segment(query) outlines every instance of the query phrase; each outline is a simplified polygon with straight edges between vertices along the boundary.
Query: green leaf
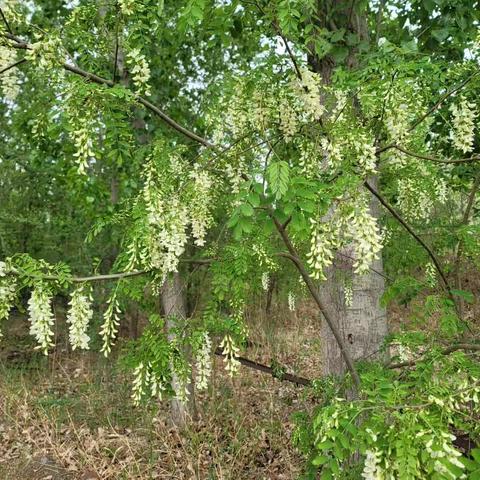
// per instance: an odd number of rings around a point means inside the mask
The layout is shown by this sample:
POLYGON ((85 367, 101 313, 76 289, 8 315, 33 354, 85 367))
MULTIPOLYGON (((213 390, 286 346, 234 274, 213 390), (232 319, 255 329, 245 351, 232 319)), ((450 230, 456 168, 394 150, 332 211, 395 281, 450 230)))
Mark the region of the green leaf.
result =
POLYGON ((319 466, 324 464, 330 460, 329 457, 323 455, 319 455, 312 460, 312 464, 316 466, 319 466))
POLYGON ((278 161, 270 164, 267 170, 267 176, 269 184, 270 189, 277 200, 281 199, 283 195, 284 196, 288 189, 289 181, 289 164, 285 161, 278 161))
POLYGON ((252 206, 249 203, 245 203, 240 206, 240 210, 243 216, 247 216, 248 217, 253 216, 254 212, 254 210, 252 206))
POLYGON ((440 43, 447 39, 447 38, 450 34, 450 29, 448 28, 444 28, 440 29, 436 29, 432 30, 432 36, 440 43))

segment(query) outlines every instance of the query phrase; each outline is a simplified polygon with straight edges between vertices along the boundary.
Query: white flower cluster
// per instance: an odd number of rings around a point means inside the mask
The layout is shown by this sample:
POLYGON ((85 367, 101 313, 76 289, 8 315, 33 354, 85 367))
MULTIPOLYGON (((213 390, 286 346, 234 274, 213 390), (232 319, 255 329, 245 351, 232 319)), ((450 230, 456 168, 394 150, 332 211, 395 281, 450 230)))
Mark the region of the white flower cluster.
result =
POLYGON ((132 383, 132 393, 131 397, 135 405, 138 406, 141 400, 145 395, 146 383, 147 369, 143 362, 140 362, 137 366, 133 371, 134 379, 132 383))
POLYGON ((347 219, 348 235, 353 243, 355 254, 355 260, 353 264, 354 272, 360 274, 366 273, 369 269, 372 263, 377 257, 382 248, 382 240, 381 233, 376 220, 371 214, 369 209, 368 202, 365 201, 356 206, 354 211, 347 219))
POLYGON ((161 201, 157 202, 157 209, 154 216, 149 217, 150 224, 152 228, 152 233, 150 237, 150 262, 153 267, 159 269, 164 275, 168 273, 177 271, 180 256, 184 253, 187 240, 187 234, 186 230, 189 222, 188 212, 185 206, 181 204, 178 198, 173 197, 167 207, 166 202, 161 201))
POLYGON ((149 389, 152 397, 156 397, 161 401, 166 390, 164 381, 154 373, 151 363, 144 364, 144 362, 140 362, 134 370, 133 375, 134 375, 134 379, 132 383, 132 393, 131 397, 135 406, 138 406, 149 389))
POLYGON ((294 109, 291 104, 285 96, 282 96, 279 101, 278 107, 279 111, 280 121, 280 129, 283 134, 285 142, 290 142, 293 138, 297 132, 299 127, 295 110, 294 109))
POLYGON ((137 90, 140 94, 150 95, 150 87, 148 83, 150 79, 151 74, 149 65, 144 54, 142 54, 140 48, 133 48, 127 55, 127 62, 130 68, 134 84, 137 90))
POLYGON ((453 117, 452 122, 453 128, 450 133, 450 138, 452 141, 455 148, 465 153, 471 152, 473 149, 475 121, 477 114, 475 107, 475 105, 467 100, 462 96, 460 99, 459 104, 452 104, 450 108, 453 117))
POLYGON ((321 140, 321 148, 326 158, 327 166, 332 169, 339 167, 343 160, 342 150, 340 145, 338 142, 334 142, 329 140, 324 136, 321 140))
POLYGON ((90 161, 95 159, 95 155, 93 149, 93 142, 89 130, 86 126, 82 126, 81 128, 75 129, 71 132, 75 148, 75 152, 72 156, 76 157, 78 166, 77 170, 80 175, 86 175, 86 171, 88 167, 90 161))
POLYGON ((128 16, 132 15, 134 12, 135 4, 135 0, 119 0, 119 4, 120 10, 123 15, 128 16))
POLYGON ((104 354, 106 358, 111 351, 111 347, 113 344, 113 340, 118 332, 118 328, 120 321, 119 315, 120 313, 120 309, 116 295, 116 291, 107 301, 108 306, 103 316, 104 321, 101 327, 100 333, 103 343, 101 350, 104 354))
POLYGON ((270 280, 269 273, 267 272, 263 272, 262 275, 261 279, 262 289, 267 292, 270 284, 270 280))
POLYGON ((353 287, 351 282, 347 282, 344 286, 344 299, 345 305, 348 309, 352 306, 353 302, 353 287))
POLYGON ((158 269, 165 275, 169 272, 177 271, 179 257, 183 254, 187 240, 187 234, 186 230, 189 221, 187 209, 181 203, 177 196, 170 197, 169 199, 164 199, 165 195, 156 185, 155 176, 155 168, 151 159, 146 166, 146 179, 143 194, 148 214, 148 223, 150 227, 149 242, 149 264, 153 267, 158 269))
POLYGON ((30 324, 30 334, 36 338, 38 344, 38 348, 42 349, 45 355, 48 355, 48 350, 53 344, 53 338, 54 334, 53 330, 54 320, 54 315, 51 306, 51 295, 49 291, 45 286, 38 284, 34 288, 28 301, 28 308, 30 324))
POLYGON ((398 179, 397 201, 400 209, 403 213, 406 219, 412 221, 428 221, 433 207, 433 202, 431 197, 418 181, 413 178, 406 177, 398 179))
POLYGON ((323 270, 332 264, 334 256, 333 251, 336 245, 334 237, 328 224, 319 222, 314 219, 310 219, 311 225, 311 245, 309 253, 307 255, 307 262, 312 271, 312 277, 316 279, 327 280, 323 270))
POLYGON ((403 140, 407 137, 409 128, 409 110, 408 105, 399 101, 397 107, 389 109, 385 112, 385 119, 384 121, 388 136, 389 142, 401 144, 403 140))
POLYGON ((313 72, 306 68, 302 68, 300 71, 301 75, 301 80, 295 80, 294 89, 302 102, 304 110, 312 120, 319 120, 322 116, 324 114, 325 108, 321 100, 320 91, 322 84, 321 78, 317 73, 313 72))
MULTIPOLYGON (((0 85, 4 96, 7 100, 14 101, 20 91, 19 80, 19 71, 17 67, 13 67, 2 73, 0 77, 1 82, 0 85)), ((0 71, 14 64, 17 59, 17 52, 13 49, 0 45, 0 71)))
MULTIPOLYGON (((426 441, 425 448, 426 451, 434 461, 434 465, 433 466, 435 471, 450 478, 466 478, 465 474, 457 477, 446 467, 449 464, 453 465, 462 470, 464 470, 465 466, 459 459, 462 455, 459 451, 452 446, 451 442, 455 440, 455 436, 447 432, 440 432, 437 438, 431 437, 426 441), (438 437, 440 437, 441 441, 438 441, 438 437)), ((422 431, 415 436, 428 438, 430 432, 422 431)))
POLYGON ((196 386, 199 391, 206 390, 208 386, 208 382, 211 375, 212 367, 212 363, 211 354, 212 344, 208 332, 204 332, 202 344, 196 355, 196 363, 195 361, 196 369, 196 386))
POLYGON ((225 368, 230 376, 233 377, 233 375, 237 373, 240 366, 240 362, 236 358, 239 352, 239 348, 235 344, 233 339, 228 333, 224 338, 220 344, 224 356, 225 368))
MULTIPOLYGON (((16 283, 15 279, 0 278, 0 318, 0 322, 8 318, 9 313, 14 303, 16 296, 16 283)), ((0 262, 0 277, 2 276, 1 264, 4 262, 0 262)), ((0 339, 2 336, 1 329, 0 331, 0 339)))
POLYGON ((434 264, 431 261, 426 264, 425 269, 425 279, 427 284, 432 288, 436 286, 437 282, 437 270, 434 264))
POLYGON ((195 240, 194 243, 198 246, 205 246, 205 238, 208 228, 211 226, 213 219, 210 213, 210 206, 212 202, 211 193, 212 181, 208 173, 195 168, 191 173, 190 177, 193 181, 193 185, 194 195, 189 206, 189 213, 192 230, 192 234, 195 240))
POLYGON ((373 142, 368 140, 364 134, 358 134, 352 139, 351 144, 353 148, 356 153, 356 158, 359 165, 362 171, 362 175, 368 175, 376 172, 376 150, 373 142))
MULTIPOLYGON (((53 36, 48 36, 46 39, 32 44, 30 49, 26 51, 25 58, 30 61, 37 64, 38 68, 44 71, 47 71, 63 65, 66 56, 60 38, 53 36)), ((63 73, 63 68, 58 71, 63 73)))
POLYGON ((69 325, 69 338, 73 351, 77 348, 82 349, 88 349, 90 338, 86 333, 90 322, 93 316, 92 300, 93 301, 90 287, 86 287, 82 285, 73 291, 69 304, 70 308, 67 314, 67 322, 69 325))
POLYGON ((381 453, 376 449, 366 451, 364 466, 363 471, 361 475, 365 480, 383 480, 384 477, 383 470, 380 465, 381 459, 381 453))
POLYGON ((294 311, 296 310, 296 299, 295 294, 291 291, 289 291, 288 296, 288 304, 289 310, 293 312, 294 311))

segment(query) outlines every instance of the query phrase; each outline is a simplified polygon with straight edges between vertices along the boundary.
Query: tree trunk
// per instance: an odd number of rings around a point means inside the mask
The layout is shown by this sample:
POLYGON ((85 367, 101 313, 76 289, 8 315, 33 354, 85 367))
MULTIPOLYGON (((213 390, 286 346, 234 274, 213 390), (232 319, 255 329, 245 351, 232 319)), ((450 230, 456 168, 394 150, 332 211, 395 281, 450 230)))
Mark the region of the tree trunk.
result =
MULTIPOLYGON (((166 326, 168 341, 175 341, 175 334, 173 330, 175 323, 174 319, 186 319, 186 304, 182 281, 179 272, 174 272, 166 279, 161 291, 161 301, 163 310, 166 320, 166 326)), ((178 377, 174 374, 172 377, 172 390, 176 393, 176 397, 171 399, 171 419, 173 424, 180 429, 184 429, 188 421, 192 416, 194 411, 194 398, 193 385, 192 380, 189 385, 190 395, 187 403, 182 402, 178 397, 181 386, 178 377)))
MULTIPOLYGON (((379 303, 384 290, 383 263, 381 258, 372 263, 370 272, 363 275, 353 275, 353 253, 347 248, 337 253, 333 266, 326 272, 327 279, 320 289, 320 296, 324 304, 330 305, 335 321, 353 360, 372 358, 380 349, 387 332, 387 322, 385 309, 379 303), (345 278, 352 278, 351 288, 353 295, 349 306, 345 300, 345 278)), ((347 32, 355 33, 360 40, 368 40, 367 18, 363 6, 357 7, 353 1, 337 0, 330 2, 319 0, 318 5, 321 26, 330 30, 345 28, 347 32)), ((326 322, 322 319, 321 333, 322 339, 322 365, 324 373, 336 375, 345 372, 346 367, 339 346, 326 322)), ((328 55, 322 58, 310 54, 308 61, 311 68, 322 76, 322 81, 328 85, 331 81, 331 75, 335 65, 334 59, 328 55)), ((356 48, 352 47, 345 62, 350 67, 357 66, 356 48)), ((378 202, 372 197, 370 204, 371 215, 379 217, 378 202)))

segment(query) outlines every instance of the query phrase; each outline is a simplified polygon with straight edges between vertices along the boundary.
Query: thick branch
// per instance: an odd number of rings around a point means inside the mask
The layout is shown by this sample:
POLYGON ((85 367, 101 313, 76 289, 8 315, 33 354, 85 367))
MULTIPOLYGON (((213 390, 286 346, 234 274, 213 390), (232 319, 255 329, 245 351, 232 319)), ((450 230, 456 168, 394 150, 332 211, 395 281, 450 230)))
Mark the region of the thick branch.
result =
POLYGON ((352 359, 348 351, 338 328, 321 299, 314 283, 298 256, 296 251, 286 231, 272 213, 271 217, 289 253, 281 254, 293 262, 301 275, 308 289, 334 336, 336 341, 339 346, 342 356, 352 377, 352 379, 357 389, 360 389, 361 385, 360 379, 352 359))
MULTIPOLYGON (((243 365, 249 368, 269 374, 273 377, 283 381, 287 381, 298 385, 311 386, 311 380, 291 374, 287 373, 283 373, 280 375, 277 374, 273 368, 263 364, 251 360, 244 357, 237 356, 233 357, 243 365)), ((222 349, 218 348, 215 350, 215 354, 219 356, 225 357, 227 355, 224 355, 222 349)))

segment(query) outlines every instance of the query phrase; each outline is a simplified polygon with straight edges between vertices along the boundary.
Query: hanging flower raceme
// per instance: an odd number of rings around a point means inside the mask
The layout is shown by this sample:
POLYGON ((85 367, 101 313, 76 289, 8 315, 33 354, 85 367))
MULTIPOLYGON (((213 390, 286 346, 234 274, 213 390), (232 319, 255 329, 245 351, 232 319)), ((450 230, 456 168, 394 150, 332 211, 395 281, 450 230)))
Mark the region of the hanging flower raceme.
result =
POLYGON ((130 68, 134 84, 139 94, 150 95, 150 87, 148 83, 150 79, 151 74, 149 65, 144 54, 142 54, 140 48, 133 48, 127 55, 127 62, 130 68))
POLYGON ((467 100, 462 96, 458 104, 452 104, 450 110, 452 113, 452 122, 453 128, 449 134, 455 148, 465 153, 471 152, 473 149, 475 121, 477 114, 475 107, 475 105, 467 100))
POLYGON ((56 73, 62 76, 64 75, 63 66, 64 61, 65 63, 66 53, 61 41, 58 37, 49 34, 46 38, 32 44, 25 54, 25 58, 31 62, 36 64, 40 70, 51 72, 51 71, 56 69, 56 73))
POLYGON ((212 363, 211 354, 212 344, 208 333, 205 331, 202 337, 202 342, 201 346, 197 352, 195 361, 196 371, 196 387, 199 391, 206 390, 208 386, 208 382, 211 375, 212 367, 212 363))
POLYGON ((379 464, 381 460, 380 452, 376 449, 371 450, 367 450, 365 458, 364 468, 361 476, 366 480, 383 480, 383 470, 379 464))
POLYGON ((104 322, 101 327, 100 333, 103 343, 101 350, 104 354, 106 358, 111 351, 111 347, 118 331, 118 327, 120 323, 120 317, 119 319, 120 309, 115 291, 107 301, 108 306, 103 316, 104 322))
MULTIPOLYGON (((5 265, 4 262, 0 262, 0 322, 8 318, 9 313, 14 304, 16 297, 16 280, 13 278, 9 278, 3 275, 2 264, 5 265)), ((2 337, 2 333, 0 329, 0 338, 2 337)))
MULTIPOLYGON (((150 158, 145 168, 145 183, 142 195, 146 205, 148 226, 147 249, 148 262, 149 266, 161 271, 163 275, 177 271, 179 259, 183 253, 188 239, 187 230, 190 218, 187 207, 177 193, 165 187, 157 178, 158 173, 152 158, 150 158)), ((201 220, 199 216, 206 215, 204 207, 198 206, 198 213, 199 217, 195 227, 195 232, 198 236, 197 240, 201 240, 205 232, 201 229, 211 220, 201 220)), ((172 170, 182 168, 175 159, 173 155, 170 160, 170 168, 167 173, 173 177, 176 173, 172 174, 172 170)))
POLYGON ((1 79, 0 86, 4 96, 7 100, 14 101, 16 98, 20 90, 19 81, 19 71, 17 67, 10 68, 17 60, 17 53, 15 49, 0 45, 0 71, 4 70, 0 78, 1 79), (4 69, 8 68, 8 70, 4 69))
POLYGON ((326 280, 324 269, 332 264, 334 256, 333 250, 335 247, 335 242, 330 228, 328 224, 319 222, 314 219, 310 219, 311 225, 311 244, 310 251, 307 255, 307 262, 312 271, 312 278, 317 279, 326 280))
POLYGON ((267 291, 269 287, 270 281, 269 275, 268 272, 263 272, 262 275, 261 279, 262 289, 265 291, 267 291))
POLYGON ((367 175, 372 174, 376 172, 376 150, 373 141, 368 140, 365 135, 359 134, 354 137, 351 143, 356 153, 356 158, 361 170, 362 175, 367 175))
POLYGON ((347 236, 352 242, 355 253, 355 259, 353 264, 354 272, 360 274, 367 273, 372 263, 377 257, 382 248, 382 237, 376 219, 371 215, 367 200, 363 200, 363 202, 356 206, 353 211, 346 220, 347 230, 348 228, 347 236))
POLYGON ((194 240, 195 245, 200 246, 205 246, 205 237, 208 229, 214 221, 210 212, 210 206, 212 202, 212 196, 211 191, 212 185, 212 181, 208 173, 195 168, 191 173, 190 176, 193 181, 193 186, 194 194, 189 206, 189 212, 194 240))
POLYGON ((300 72, 301 74, 301 80, 296 80, 294 86, 294 90, 298 96, 302 103, 304 111, 306 112, 308 117, 312 120, 319 120, 325 111, 325 108, 321 101, 320 90, 322 83, 321 77, 316 73, 311 71, 306 68, 302 68, 300 72))
POLYGON ((295 294, 291 291, 289 291, 288 296, 288 304, 289 310, 293 312, 294 311, 296 310, 296 299, 295 294))
POLYGON ((48 353, 48 349, 53 346, 53 340, 54 334, 53 330, 54 320, 54 316, 51 305, 52 298, 50 290, 44 284, 37 284, 34 288, 28 301, 28 308, 30 324, 30 334, 36 338, 38 344, 37 348, 41 349, 46 356, 48 353))
POLYGON ((93 316, 91 287, 81 286, 73 291, 69 304, 70 308, 67 314, 67 322, 69 325, 69 338, 73 351, 77 348, 82 349, 88 349, 90 338, 86 333, 90 322, 93 316))
POLYGON ((235 344, 233 339, 228 333, 224 338, 220 344, 220 346, 222 349, 222 353, 224 356, 225 368, 229 375, 229 376, 233 377, 234 374, 237 373, 240 366, 240 362, 236 358, 239 352, 239 348, 235 344))

